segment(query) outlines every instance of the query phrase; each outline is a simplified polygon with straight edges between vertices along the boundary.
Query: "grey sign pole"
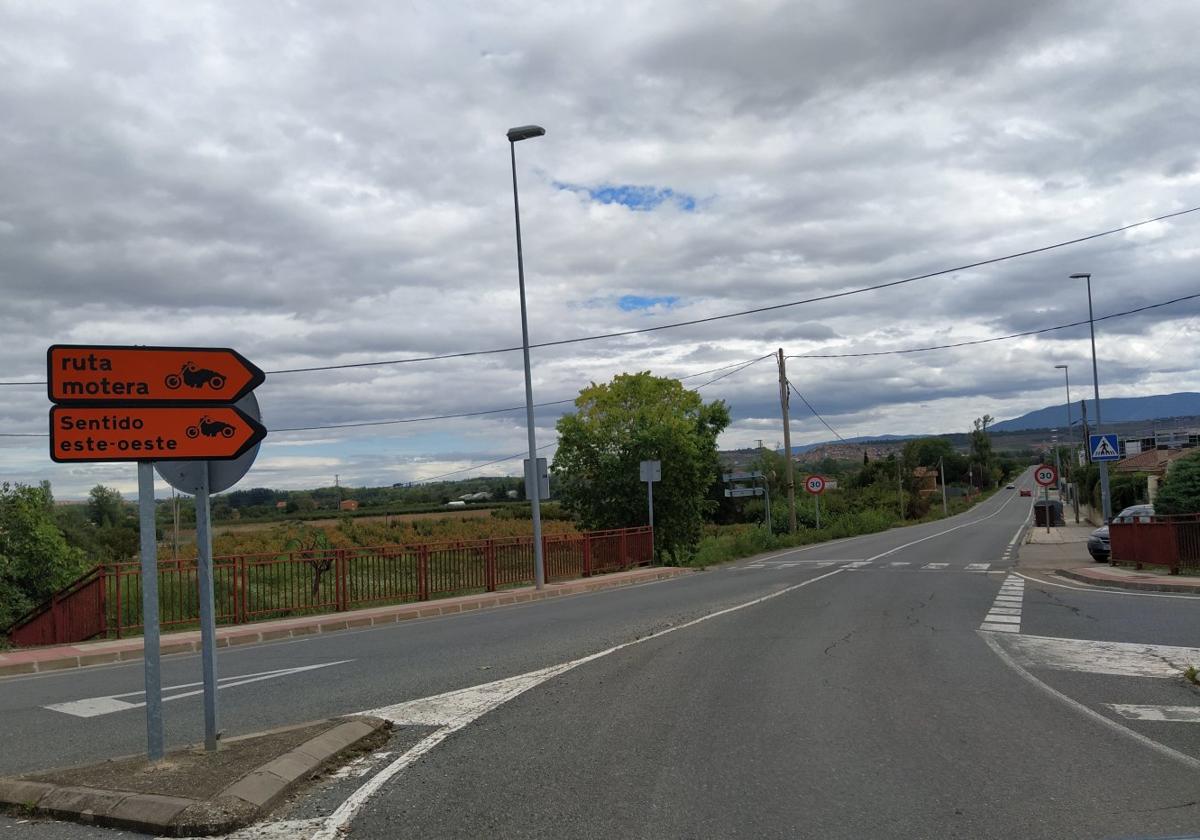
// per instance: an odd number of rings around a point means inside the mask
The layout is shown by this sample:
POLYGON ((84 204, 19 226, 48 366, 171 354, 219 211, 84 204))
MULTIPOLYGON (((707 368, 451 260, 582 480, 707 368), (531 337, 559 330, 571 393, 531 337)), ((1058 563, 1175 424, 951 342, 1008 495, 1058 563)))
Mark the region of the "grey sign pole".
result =
POLYGON ((138 472, 142 607, 143 614, 144 680, 146 711, 147 753, 150 761, 160 761, 164 755, 164 735, 161 692, 159 607, 154 484, 154 468, 151 462, 138 462, 137 467, 138 472))
POLYGON ((648 488, 648 514, 649 528, 653 529, 654 525, 653 502, 653 481, 647 482, 648 488))
POLYGON ((769 485, 767 477, 764 474, 763 479, 763 483, 765 503, 765 522, 768 533, 773 533, 771 521, 771 510, 769 492, 769 485))
POLYGON ((210 517, 209 483, 206 468, 195 494, 196 518, 196 529, 198 556, 197 571, 199 582, 203 693, 205 728, 205 750, 211 752, 216 751, 218 734, 217 681, 212 555, 212 543, 210 517))
POLYGON ((820 530, 820 503, 819 505, 820 493, 814 494, 815 512, 815 525, 816 529, 820 530))

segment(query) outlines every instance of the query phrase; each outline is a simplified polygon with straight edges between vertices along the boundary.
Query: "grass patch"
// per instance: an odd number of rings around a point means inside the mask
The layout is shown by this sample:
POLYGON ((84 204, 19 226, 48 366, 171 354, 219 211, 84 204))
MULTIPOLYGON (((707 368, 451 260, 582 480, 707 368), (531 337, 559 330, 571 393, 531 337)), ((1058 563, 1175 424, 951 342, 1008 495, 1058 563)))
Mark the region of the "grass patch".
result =
POLYGON ((1200 673, 1195 666, 1189 665, 1184 672, 1184 677, 1190 682, 1196 685, 1200 685, 1200 673))

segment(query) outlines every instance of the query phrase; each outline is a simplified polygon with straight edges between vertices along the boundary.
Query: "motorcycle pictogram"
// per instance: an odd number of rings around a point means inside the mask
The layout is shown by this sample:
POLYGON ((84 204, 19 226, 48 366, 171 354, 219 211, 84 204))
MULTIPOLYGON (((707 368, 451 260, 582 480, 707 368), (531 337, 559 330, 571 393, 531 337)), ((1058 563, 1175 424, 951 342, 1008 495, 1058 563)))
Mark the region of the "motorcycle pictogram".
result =
POLYGON ((220 421, 213 420, 206 415, 200 419, 198 425, 188 426, 185 431, 188 438, 196 438, 202 434, 206 437, 215 437, 219 436, 227 438, 233 437, 236 431, 233 425, 220 421))
POLYGON ((180 373, 167 375, 165 379, 165 386, 173 390, 185 385, 195 389, 199 389, 207 385, 214 390, 221 390, 225 385, 226 377, 219 372, 203 368, 190 361, 182 366, 180 373))

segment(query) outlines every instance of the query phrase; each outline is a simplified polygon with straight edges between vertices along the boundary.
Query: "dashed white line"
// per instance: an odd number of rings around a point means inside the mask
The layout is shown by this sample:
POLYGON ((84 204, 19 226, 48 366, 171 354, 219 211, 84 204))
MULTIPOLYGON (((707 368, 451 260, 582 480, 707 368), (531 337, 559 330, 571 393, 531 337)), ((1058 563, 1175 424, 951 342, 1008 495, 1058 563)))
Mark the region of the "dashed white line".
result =
POLYGON ((946 568, 949 564, 945 562, 931 562, 922 566, 921 568, 927 570, 941 570, 946 568))

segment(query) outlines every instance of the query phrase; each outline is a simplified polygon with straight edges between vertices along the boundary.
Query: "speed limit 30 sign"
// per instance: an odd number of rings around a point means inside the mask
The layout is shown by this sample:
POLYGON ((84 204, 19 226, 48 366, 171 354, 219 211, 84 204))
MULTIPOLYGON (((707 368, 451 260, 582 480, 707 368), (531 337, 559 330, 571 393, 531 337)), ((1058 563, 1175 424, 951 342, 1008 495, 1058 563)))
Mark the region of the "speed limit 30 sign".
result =
POLYGON ((1051 487, 1057 482, 1058 476, 1056 469, 1052 466, 1048 465, 1044 465, 1037 468, 1034 475, 1036 482, 1043 487, 1051 487))
POLYGON ((826 485, 826 481, 822 476, 816 475, 810 475, 805 480, 805 489, 812 494, 820 494, 824 492, 826 485))

